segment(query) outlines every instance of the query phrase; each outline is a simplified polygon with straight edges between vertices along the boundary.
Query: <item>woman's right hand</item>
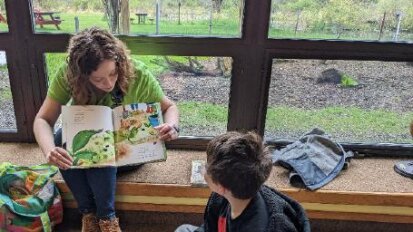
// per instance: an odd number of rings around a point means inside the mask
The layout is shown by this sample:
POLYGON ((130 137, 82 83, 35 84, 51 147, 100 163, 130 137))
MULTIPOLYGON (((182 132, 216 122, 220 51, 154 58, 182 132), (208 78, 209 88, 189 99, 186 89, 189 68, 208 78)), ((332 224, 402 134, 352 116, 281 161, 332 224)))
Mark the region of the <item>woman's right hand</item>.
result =
POLYGON ((73 160, 66 150, 60 147, 56 147, 54 148, 48 152, 46 156, 48 163, 56 166, 60 169, 66 170, 70 168, 72 166, 73 162, 73 160))

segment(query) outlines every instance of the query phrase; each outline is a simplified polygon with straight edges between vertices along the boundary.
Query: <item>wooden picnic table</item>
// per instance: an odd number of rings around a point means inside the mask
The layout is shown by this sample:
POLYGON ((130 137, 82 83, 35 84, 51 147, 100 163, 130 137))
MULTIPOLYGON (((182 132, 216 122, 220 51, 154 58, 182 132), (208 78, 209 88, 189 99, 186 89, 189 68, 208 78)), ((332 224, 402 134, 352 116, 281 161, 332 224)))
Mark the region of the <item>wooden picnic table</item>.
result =
POLYGON ((5 17, 0 13, 0 23, 4 23, 7 24, 7 21, 5 17))
POLYGON ((134 14, 138 17, 138 24, 142 24, 141 23, 145 24, 145 21, 148 14, 143 12, 138 12, 134 14))
POLYGON ((58 30, 60 30, 59 24, 60 24, 62 20, 54 14, 58 14, 60 12, 50 11, 34 11, 34 15, 35 23, 36 25, 40 25, 41 28, 43 28, 43 25, 47 24, 51 24, 55 25, 58 30))

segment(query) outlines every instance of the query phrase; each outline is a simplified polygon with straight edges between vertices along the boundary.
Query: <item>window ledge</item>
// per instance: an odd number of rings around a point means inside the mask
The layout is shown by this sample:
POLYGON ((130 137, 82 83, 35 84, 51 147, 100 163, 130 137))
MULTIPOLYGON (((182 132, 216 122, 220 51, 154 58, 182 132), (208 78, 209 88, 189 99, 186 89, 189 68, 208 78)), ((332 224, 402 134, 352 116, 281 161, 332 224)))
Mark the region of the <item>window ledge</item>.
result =
MULTIPOLYGON (((310 218, 325 219, 409 223, 413 222, 413 180, 403 177, 393 171, 393 165, 403 159, 389 158, 365 158, 352 160, 348 169, 344 171, 330 183, 317 191, 312 192, 291 187, 288 182, 288 172, 282 168, 275 166, 271 175, 266 184, 275 188, 295 199, 301 203, 307 211, 310 218)), ((191 168, 191 160, 205 159, 205 151, 168 150, 168 161, 142 165, 135 170, 119 174, 117 188, 116 207, 121 210, 157 211, 166 212, 184 212, 203 213, 210 191, 207 187, 191 187, 189 183, 191 168)), ((0 143, 0 161, 24 165, 30 165, 42 163, 44 159, 39 148, 36 144, 17 143, 0 143)), ((55 178, 62 193, 65 206, 72 208, 76 207, 74 200, 59 174, 55 178)))

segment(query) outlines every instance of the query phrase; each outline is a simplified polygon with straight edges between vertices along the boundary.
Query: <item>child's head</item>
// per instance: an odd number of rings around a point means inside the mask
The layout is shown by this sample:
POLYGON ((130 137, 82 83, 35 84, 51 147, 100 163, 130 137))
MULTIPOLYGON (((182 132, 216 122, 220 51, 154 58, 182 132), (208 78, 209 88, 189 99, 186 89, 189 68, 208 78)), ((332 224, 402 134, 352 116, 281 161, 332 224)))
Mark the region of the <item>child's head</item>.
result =
POLYGON ((240 199, 248 199, 253 197, 269 176, 272 168, 272 163, 271 158, 267 149, 263 144, 260 136, 252 132, 246 133, 232 132, 228 132, 214 138, 208 145, 207 150, 207 159, 206 174, 213 184, 218 184, 230 191, 233 197, 240 199))

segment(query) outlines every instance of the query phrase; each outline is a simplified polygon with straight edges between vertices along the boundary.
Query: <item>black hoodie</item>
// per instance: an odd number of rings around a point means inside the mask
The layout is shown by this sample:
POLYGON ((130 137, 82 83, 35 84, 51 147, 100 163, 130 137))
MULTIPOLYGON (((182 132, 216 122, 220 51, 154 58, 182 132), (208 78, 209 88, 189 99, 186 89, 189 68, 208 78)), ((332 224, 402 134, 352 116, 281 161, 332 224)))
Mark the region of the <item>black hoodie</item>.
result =
POLYGON ((253 232, 260 230, 257 226, 257 221, 266 221, 267 225, 262 227, 261 231, 270 232, 311 232, 309 221, 304 210, 299 203, 279 192, 267 186, 263 185, 244 211, 240 216, 233 220, 228 220, 229 204, 225 198, 216 193, 212 193, 209 199, 205 210, 204 219, 204 224, 200 229, 201 232, 203 228, 207 232, 219 232, 223 231, 228 232, 253 232), (264 219, 260 216, 254 218, 254 220, 245 220, 245 214, 248 214, 248 217, 254 217, 254 214, 260 214, 268 217, 264 219), (264 201, 266 209, 260 209, 258 201, 264 201), (226 231, 230 222, 233 223, 231 226, 231 231, 226 231), (243 216, 243 220, 234 221, 243 216), (258 204, 257 206, 251 206, 251 204, 258 204), (238 226, 232 226, 236 223, 238 226))

